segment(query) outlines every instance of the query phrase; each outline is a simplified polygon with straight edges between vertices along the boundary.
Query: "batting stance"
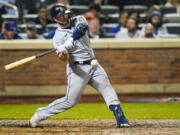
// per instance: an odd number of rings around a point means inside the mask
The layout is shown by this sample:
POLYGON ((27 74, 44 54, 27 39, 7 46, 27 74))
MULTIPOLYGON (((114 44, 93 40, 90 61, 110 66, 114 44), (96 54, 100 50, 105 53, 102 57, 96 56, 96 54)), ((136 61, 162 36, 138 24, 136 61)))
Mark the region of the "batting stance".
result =
POLYGON ((37 110, 30 120, 30 127, 36 127, 41 120, 44 120, 51 116, 64 111, 71 108, 76 105, 79 100, 84 88, 87 83, 99 91, 102 95, 106 103, 109 108, 114 114, 118 127, 128 127, 130 126, 120 106, 120 102, 116 94, 109 81, 107 74, 97 61, 91 46, 90 41, 88 37, 88 24, 86 20, 83 16, 79 16, 71 17, 70 15, 70 11, 66 9, 65 5, 59 4, 55 4, 51 9, 51 16, 56 23, 60 24, 56 31, 53 40, 53 44, 57 51, 56 51, 60 59, 64 60, 68 59, 67 70, 68 86, 66 96, 62 98, 56 100, 48 105, 47 107, 39 108, 37 110))

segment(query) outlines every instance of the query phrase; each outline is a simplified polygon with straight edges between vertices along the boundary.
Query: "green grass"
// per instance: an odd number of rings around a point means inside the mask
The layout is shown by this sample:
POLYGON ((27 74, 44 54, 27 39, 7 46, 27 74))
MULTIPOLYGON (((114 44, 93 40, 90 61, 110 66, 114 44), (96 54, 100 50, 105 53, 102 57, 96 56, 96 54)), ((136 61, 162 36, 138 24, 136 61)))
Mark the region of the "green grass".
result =
MULTIPOLYGON (((123 103, 122 106, 126 115, 129 119, 180 119, 180 103, 123 103)), ((110 119, 114 118, 113 114, 108 110, 106 105, 104 104, 78 104, 78 105, 71 109, 54 116, 51 118, 60 119, 110 119)), ((17 104, 19 105, 13 104, 15 105, 0 105, 0 119, 29 119, 37 108, 39 107, 46 106, 45 104, 27 104, 29 105, 23 104, 25 105, 17 104)))

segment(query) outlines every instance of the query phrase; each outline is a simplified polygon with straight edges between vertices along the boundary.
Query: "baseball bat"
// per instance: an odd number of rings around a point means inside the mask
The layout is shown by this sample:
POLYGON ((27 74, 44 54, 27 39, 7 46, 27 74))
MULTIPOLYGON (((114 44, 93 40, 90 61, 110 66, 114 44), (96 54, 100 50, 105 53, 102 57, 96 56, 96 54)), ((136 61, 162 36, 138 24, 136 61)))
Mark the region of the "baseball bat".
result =
POLYGON ((57 49, 52 49, 47 51, 46 51, 37 55, 31 56, 20 60, 9 64, 7 65, 5 65, 5 70, 9 70, 13 69, 22 65, 30 62, 36 59, 48 54, 52 52, 55 52, 56 50, 57 49))

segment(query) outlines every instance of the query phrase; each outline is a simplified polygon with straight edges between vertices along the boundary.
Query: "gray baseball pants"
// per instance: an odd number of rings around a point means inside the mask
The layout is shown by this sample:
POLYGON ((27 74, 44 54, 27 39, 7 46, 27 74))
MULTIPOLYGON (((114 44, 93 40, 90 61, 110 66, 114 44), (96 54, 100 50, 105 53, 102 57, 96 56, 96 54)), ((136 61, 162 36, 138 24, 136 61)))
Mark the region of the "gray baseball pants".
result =
POLYGON ((119 100, 115 91, 112 87, 110 83, 107 75, 103 68, 98 64, 94 66, 93 66, 86 64, 82 65, 82 64, 77 65, 71 64, 67 64, 67 74, 68 82, 67 87, 68 85, 66 96, 63 97, 54 101, 47 106, 48 107, 38 108, 36 112, 41 119, 46 119, 49 117, 73 107, 73 106, 77 104, 80 99, 82 93, 86 84, 88 84, 95 88, 95 89, 101 93, 107 105, 108 106, 112 104, 117 105, 115 104, 120 104, 119 100))

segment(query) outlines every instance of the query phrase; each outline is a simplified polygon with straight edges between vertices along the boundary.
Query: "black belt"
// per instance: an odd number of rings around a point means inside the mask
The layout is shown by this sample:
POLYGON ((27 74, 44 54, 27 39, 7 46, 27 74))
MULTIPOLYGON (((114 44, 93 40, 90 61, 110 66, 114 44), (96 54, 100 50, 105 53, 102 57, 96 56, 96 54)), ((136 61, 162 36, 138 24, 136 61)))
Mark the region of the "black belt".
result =
POLYGON ((89 64, 90 65, 92 60, 89 60, 85 61, 78 61, 72 62, 76 65, 80 65, 89 64))

